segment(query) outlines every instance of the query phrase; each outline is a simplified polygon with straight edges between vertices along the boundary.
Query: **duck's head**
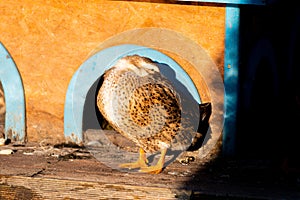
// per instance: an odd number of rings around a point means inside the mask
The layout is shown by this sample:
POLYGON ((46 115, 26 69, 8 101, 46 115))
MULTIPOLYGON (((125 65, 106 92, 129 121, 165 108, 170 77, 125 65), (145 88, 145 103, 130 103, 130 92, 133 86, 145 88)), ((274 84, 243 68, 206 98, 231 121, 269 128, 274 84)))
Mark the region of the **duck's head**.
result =
POLYGON ((160 71, 157 65, 150 59, 149 58, 137 55, 129 55, 131 56, 126 56, 122 58, 116 63, 115 67, 120 70, 131 70, 139 76, 144 77, 142 76, 147 76, 147 75, 156 73, 160 71))

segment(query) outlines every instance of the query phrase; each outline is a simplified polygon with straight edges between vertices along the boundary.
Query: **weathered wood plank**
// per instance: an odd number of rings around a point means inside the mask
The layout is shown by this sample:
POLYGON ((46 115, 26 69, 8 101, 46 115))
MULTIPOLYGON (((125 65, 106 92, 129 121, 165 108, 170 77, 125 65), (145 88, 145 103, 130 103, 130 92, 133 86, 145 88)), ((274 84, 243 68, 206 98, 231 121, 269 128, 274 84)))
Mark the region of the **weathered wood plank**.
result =
POLYGON ((87 199, 91 200, 96 199, 158 199, 164 200, 171 199, 188 199, 191 194, 190 191, 162 188, 150 187, 136 186, 121 184, 109 184, 101 182, 93 182, 69 180, 42 178, 36 178, 16 176, 3 176, 1 179, 0 191, 1 191, 0 197, 8 197, 18 199, 25 194, 18 192, 11 192, 7 186, 12 186, 19 189, 23 189, 23 191, 27 191, 26 195, 31 197, 30 199, 78 199, 87 199))
POLYGON ((0 155, 0 174, 6 176, 12 176, 21 175, 19 176, 61 179, 61 178, 80 181, 99 181, 110 184, 125 184, 150 187, 177 188, 183 188, 189 182, 191 178, 199 169, 204 167, 205 160, 197 159, 193 162, 187 165, 183 165, 176 161, 167 166, 164 171, 160 174, 155 175, 135 172, 125 172, 114 169, 107 166, 94 157, 85 148, 75 148, 67 147, 53 148, 52 146, 42 147, 33 146, 25 147, 14 147, 9 145, 4 147, 0 147, 0 149, 12 149, 15 153, 11 155, 0 155))
POLYGON ((187 198, 196 199, 238 199, 299 199, 300 195, 299 188, 299 184, 295 184, 291 183, 291 175, 287 179, 280 173, 271 168, 271 163, 265 161, 249 160, 229 160, 219 159, 215 162, 211 163, 206 160, 197 159, 193 162, 187 165, 182 165, 176 161, 166 167, 162 173, 158 174, 151 174, 123 172, 109 168, 93 157, 88 157, 84 149, 80 149, 58 146, 54 148, 50 146, 45 146, 15 147, 8 145, 0 148, 1 149, 14 149, 14 154, 8 155, 0 155, 0 199, 96 199, 174 199, 187 198))
POLYGON ((177 199, 182 196, 185 200, 191 193, 191 189, 190 191, 183 189, 181 185, 190 177, 182 177, 176 180, 176 176, 165 173, 157 175, 134 173, 125 173, 111 169, 92 157, 88 158, 85 156, 81 159, 79 156, 75 158, 75 154, 60 154, 63 156, 58 156, 50 152, 46 155, 34 155, 32 148, 26 149, 23 146, 12 155, 0 155, 0 198, 11 199, 19 198, 23 195, 21 199, 83 199, 113 199, 111 198, 122 199, 177 199))

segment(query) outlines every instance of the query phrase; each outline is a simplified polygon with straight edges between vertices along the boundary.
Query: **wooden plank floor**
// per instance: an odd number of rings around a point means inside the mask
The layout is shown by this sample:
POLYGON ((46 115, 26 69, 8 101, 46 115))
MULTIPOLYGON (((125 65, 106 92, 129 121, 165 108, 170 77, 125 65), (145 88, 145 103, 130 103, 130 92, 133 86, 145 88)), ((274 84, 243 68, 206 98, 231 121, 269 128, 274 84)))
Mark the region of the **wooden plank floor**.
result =
POLYGON ((194 162, 189 165, 183 165, 177 162, 163 171, 163 173, 156 175, 132 172, 122 172, 108 167, 97 160, 86 149, 79 147, 61 145, 53 146, 42 146, 39 144, 28 144, 21 146, 8 145, 0 147, 0 151, 7 153, 7 150, 12 150, 12 154, 0 155, 0 176, 1 180, 0 185, 0 198, 13 199, 17 196, 25 195, 24 199, 82 199, 83 197, 89 199, 112 199, 110 198, 123 199, 186 199, 190 197, 192 193, 192 189, 187 184, 196 170, 194 162))
MULTIPOLYGON (((270 163, 266 161, 248 160, 241 161, 224 159, 220 157, 215 159, 212 157, 201 160, 197 159, 187 165, 183 165, 176 160, 171 164, 166 167, 162 173, 157 175, 151 174, 124 172, 110 168, 100 162, 91 155, 86 149, 67 146, 63 145, 50 146, 42 146, 39 144, 27 144, 24 146, 18 146, 8 145, 0 147, 0 152, 9 149, 13 151, 13 154, 5 155, 0 155, 0 199, 232 199, 299 199, 300 195, 299 188, 299 183, 289 184, 277 174, 270 170, 270 163)), ((213 156, 218 155, 217 149, 213 156)))

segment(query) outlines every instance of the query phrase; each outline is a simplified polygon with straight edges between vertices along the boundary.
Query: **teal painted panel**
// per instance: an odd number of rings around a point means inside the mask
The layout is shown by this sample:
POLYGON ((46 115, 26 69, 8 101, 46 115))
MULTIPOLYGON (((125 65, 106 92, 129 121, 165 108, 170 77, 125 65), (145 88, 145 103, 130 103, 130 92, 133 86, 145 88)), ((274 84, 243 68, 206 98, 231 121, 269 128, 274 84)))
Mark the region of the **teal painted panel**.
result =
POLYGON ((226 7, 226 14, 225 47, 224 74, 225 95, 224 106, 225 108, 223 136, 223 151, 225 155, 233 155, 235 152, 236 127, 238 88, 239 64, 239 30, 240 10, 237 5, 230 7, 226 7))
POLYGON ((0 42, 0 79, 3 86, 5 97, 6 106, 5 129, 5 137, 10 139, 13 141, 25 142, 25 106, 24 91, 22 81, 18 70, 13 60, 8 52, 0 42))

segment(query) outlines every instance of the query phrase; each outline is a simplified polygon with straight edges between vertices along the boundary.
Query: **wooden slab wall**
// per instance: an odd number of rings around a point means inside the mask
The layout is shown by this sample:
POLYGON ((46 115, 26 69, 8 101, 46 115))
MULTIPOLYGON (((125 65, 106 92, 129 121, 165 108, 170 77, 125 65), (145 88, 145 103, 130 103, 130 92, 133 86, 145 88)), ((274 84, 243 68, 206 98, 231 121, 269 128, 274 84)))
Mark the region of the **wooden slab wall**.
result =
POLYGON ((42 141, 50 143, 56 143, 64 140, 63 128, 64 106, 66 92, 70 80, 76 70, 88 57, 93 50, 106 39, 124 31, 137 28, 152 27, 171 29, 193 40, 205 49, 217 65, 222 74, 223 71, 225 8, 212 5, 185 5, 161 3, 118 1, 89 1, 63 0, 57 1, 51 0, 47 1, 39 0, 34 1, 28 0, 13 0, 11 1, 0 1, 0 40, 11 54, 21 74, 25 91, 27 123, 27 133, 28 141, 42 141))

